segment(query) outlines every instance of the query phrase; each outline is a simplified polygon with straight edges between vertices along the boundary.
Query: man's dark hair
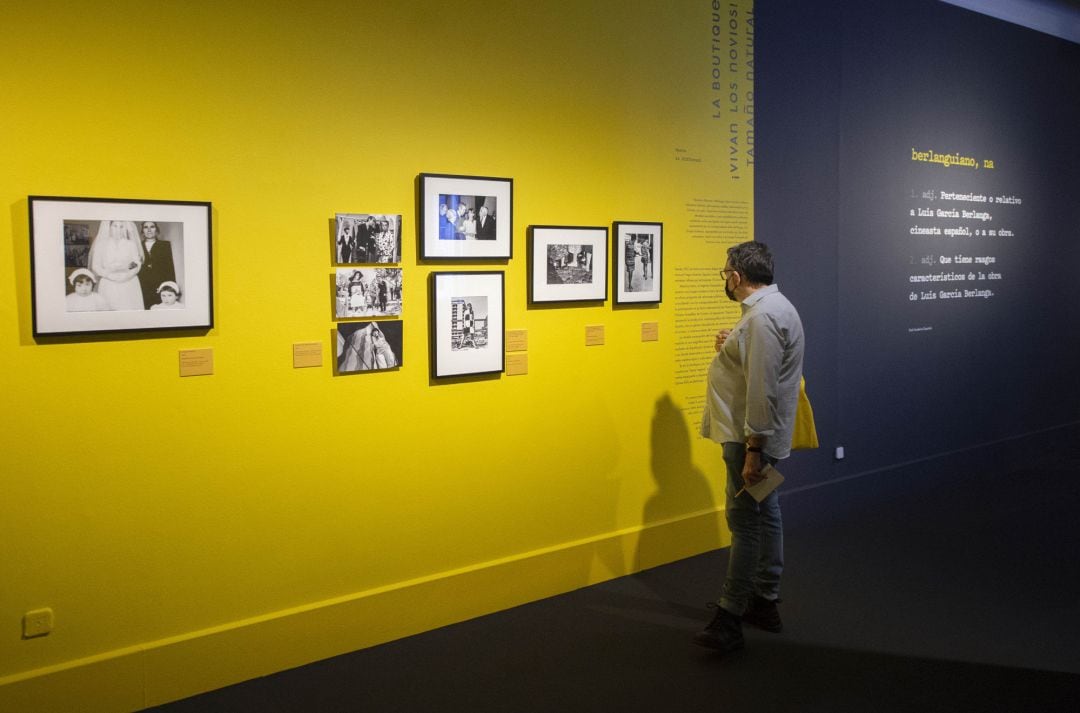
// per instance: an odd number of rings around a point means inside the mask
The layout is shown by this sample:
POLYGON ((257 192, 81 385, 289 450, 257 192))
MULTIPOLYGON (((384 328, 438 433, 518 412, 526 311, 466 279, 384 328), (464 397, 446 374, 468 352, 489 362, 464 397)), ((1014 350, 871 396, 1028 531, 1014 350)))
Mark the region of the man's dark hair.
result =
POLYGON ((732 269, 738 273, 751 284, 772 285, 773 281, 773 259, 768 247, 764 243, 749 241, 734 246, 728 249, 728 258, 732 269))

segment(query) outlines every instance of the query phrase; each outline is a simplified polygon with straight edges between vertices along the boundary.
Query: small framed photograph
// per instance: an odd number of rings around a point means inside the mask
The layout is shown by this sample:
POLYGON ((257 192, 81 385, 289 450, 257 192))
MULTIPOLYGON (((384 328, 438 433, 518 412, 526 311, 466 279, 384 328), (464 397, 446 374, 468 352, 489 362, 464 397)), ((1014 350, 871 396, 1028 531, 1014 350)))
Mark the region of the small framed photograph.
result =
POLYGON ((402 268, 360 267, 358 268, 340 268, 336 270, 335 281, 335 318, 346 319, 361 317, 377 317, 400 316, 402 304, 402 268))
POLYGON ((420 220, 421 226, 420 257, 424 259, 509 259, 512 255, 512 227, 513 181, 508 178, 476 177, 420 173, 420 220))
POLYGON ((663 224, 656 222, 615 222, 613 240, 613 268, 614 274, 613 291, 615 303, 661 303, 662 292, 663 224))
POLYGON ((142 331, 168 329, 207 329, 213 326, 211 247, 211 204, 207 202, 29 196, 33 330, 35 336, 142 331))
POLYGON ((434 272, 431 277, 431 335, 432 353, 431 374, 435 378, 503 372, 504 368, 505 300, 503 272, 434 272))
POLYGON ((337 264, 382 264, 399 263, 401 259, 401 215, 354 213, 336 213, 335 259, 337 264))
POLYGON ((400 320, 341 323, 337 327, 337 374, 344 374, 395 369, 403 365, 403 324, 400 320))
POLYGON ((607 257, 608 229, 603 227, 539 226, 531 226, 530 231, 530 302, 603 301, 607 299, 607 257))

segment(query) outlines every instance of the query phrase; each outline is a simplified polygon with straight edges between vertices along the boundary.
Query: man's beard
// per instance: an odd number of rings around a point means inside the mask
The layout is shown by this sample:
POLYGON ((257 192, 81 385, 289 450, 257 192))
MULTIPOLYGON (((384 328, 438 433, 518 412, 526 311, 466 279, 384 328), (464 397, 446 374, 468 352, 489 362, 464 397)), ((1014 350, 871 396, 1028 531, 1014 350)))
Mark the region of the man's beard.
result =
POLYGON ((728 287, 726 283, 725 284, 724 291, 729 300, 734 301, 738 301, 733 291, 728 287))

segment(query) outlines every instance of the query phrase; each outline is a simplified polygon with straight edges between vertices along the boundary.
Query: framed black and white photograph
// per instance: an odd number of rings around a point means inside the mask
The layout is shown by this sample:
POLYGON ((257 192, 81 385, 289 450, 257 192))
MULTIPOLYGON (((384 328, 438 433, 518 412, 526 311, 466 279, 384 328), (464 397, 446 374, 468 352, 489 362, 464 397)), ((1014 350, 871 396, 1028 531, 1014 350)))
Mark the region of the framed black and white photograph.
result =
POLYGON ((206 329, 213 326, 211 226, 211 204, 207 202, 29 196, 33 328, 35 336, 195 328, 206 329))
POLYGON ((402 269, 382 267, 337 268, 335 278, 335 318, 342 319, 365 317, 377 317, 400 316, 402 305, 402 269))
POLYGON ((530 302, 603 301, 607 299, 607 257, 608 229, 603 227, 545 226, 531 226, 530 231, 530 275, 529 284, 530 302))
POLYGON ((431 278, 431 324, 432 362, 431 371, 433 378, 502 372, 504 368, 505 301, 503 272, 435 272, 431 278))
POLYGON ((662 297, 663 229, 662 222, 615 222, 613 240, 613 292, 616 303, 660 303, 662 297))
POLYGON ((401 215, 357 213, 336 213, 335 260, 337 264, 385 264, 401 262, 401 215))
POLYGON ((337 374, 344 374, 395 369, 403 365, 403 324, 400 320, 341 323, 337 327, 337 374))
POLYGON ((513 181, 508 178, 475 177, 438 174, 420 174, 420 213, 421 231, 420 250, 422 259, 494 259, 512 257, 512 221, 513 181))

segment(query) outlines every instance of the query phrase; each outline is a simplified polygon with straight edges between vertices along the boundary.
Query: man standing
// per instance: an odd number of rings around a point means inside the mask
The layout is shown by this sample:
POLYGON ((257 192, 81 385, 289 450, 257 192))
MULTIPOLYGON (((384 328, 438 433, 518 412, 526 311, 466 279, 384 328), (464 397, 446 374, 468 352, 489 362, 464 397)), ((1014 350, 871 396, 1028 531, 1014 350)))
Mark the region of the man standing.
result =
POLYGON ((374 236, 376 232, 375 216, 368 214, 363 222, 359 222, 354 231, 352 254, 352 263, 367 263, 374 262, 373 255, 374 236))
POLYGON ((162 283, 169 281, 176 282, 176 275, 171 243, 161 238, 159 228, 155 221, 145 221, 140 224, 145 254, 145 260, 139 274, 139 280, 143 295, 143 301, 145 309, 149 309, 159 302, 158 289, 162 283))
POLYGON ((481 204, 478 215, 476 235, 476 239, 481 240, 495 240, 497 236, 495 218, 494 216, 489 216, 486 204, 481 204))
POLYGON ((726 517, 732 539, 727 574, 713 620, 694 639, 696 643, 727 653, 744 647, 741 621, 775 633, 783 628, 777 607, 783 562, 782 519, 776 490, 759 503, 740 489, 762 481, 762 468, 790 455, 804 352, 803 328, 797 311, 773 283, 773 259, 765 244, 750 241, 731 247, 723 274, 727 298, 740 303, 742 315, 733 329, 718 332, 715 344, 717 353, 710 366, 701 434, 722 445, 727 474, 726 493, 726 517))

